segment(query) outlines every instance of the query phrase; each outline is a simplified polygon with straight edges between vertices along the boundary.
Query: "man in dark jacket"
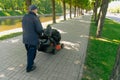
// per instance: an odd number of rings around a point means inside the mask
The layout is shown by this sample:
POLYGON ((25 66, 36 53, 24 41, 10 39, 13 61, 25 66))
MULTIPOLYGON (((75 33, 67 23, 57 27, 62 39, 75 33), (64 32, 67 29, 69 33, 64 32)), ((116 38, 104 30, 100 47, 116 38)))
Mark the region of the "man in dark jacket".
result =
POLYGON ((26 72, 34 71, 33 70, 37 67, 34 65, 34 61, 36 56, 37 46, 39 43, 39 36, 41 36, 43 29, 40 21, 36 14, 37 14, 37 7, 35 5, 31 5, 29 8, 29 13, 24 16, 22 22, 23 36, 23 42, 25 45, 25 47, 27 51, 27 63, 26 72))

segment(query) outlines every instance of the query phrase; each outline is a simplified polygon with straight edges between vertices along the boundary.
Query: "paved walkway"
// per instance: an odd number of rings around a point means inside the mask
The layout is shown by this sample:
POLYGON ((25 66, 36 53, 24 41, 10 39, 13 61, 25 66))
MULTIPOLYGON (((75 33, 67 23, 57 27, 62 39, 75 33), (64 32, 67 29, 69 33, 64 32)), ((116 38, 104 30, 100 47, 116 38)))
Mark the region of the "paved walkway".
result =
POLYGON ((0 41, 0 80, 80 80, 81 78, 83 68, 84 58, 85 58, 87 45, 89 32, 91 16, 87 15, 88 16, 84 16, 61 22, 60 23, 54 24, 51 26, 53 27, 60 31, 62 36, 62 40, 61 42, 65 44, 65 48, 60 51, 55 55, 48 54, 43 52, 37 52, 37 56, 35 62, 37 66, 37 68, 35 71, 28 73, 27 74, 25 69, 26 65, 26 52, 23 44, 22 43, 22 36, 20 36, 10 39, 2 41, 0 41))
POLYGON ((120 22, 120 14, 107 14, 107 18, 111 19, 117 22, 120 22))

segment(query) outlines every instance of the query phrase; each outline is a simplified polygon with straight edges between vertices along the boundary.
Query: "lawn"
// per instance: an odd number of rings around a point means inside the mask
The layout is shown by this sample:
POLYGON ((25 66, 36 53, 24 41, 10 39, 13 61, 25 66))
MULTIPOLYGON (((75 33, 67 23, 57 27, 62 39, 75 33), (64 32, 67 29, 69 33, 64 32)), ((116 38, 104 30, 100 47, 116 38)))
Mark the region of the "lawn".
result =
POLYGON ((83 76, 82 80, 109 80, 110 74, 111 76, 112 69, 114 65, 117 49, 120 42, 120 23, 114 22, 113 20, 107 19, 105 21, 104 27, 102 33, 102 37, 100 38, 96 38, 95 36, 97 27, 96 27, 94 22, 92 20, 90 31, 90 37, 89 39, 87 52, 85 61, 84 68, 83 76))

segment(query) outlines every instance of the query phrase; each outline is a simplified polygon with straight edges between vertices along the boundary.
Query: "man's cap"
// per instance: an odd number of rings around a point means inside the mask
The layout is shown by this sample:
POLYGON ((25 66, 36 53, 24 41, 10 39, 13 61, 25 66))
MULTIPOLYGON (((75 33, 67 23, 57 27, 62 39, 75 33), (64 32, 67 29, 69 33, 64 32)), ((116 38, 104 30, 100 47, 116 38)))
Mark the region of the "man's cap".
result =
POLYGON ((37 9, 37 6, 33 5, 30 5, 29 7, 29 11, 31 11, 37 9))

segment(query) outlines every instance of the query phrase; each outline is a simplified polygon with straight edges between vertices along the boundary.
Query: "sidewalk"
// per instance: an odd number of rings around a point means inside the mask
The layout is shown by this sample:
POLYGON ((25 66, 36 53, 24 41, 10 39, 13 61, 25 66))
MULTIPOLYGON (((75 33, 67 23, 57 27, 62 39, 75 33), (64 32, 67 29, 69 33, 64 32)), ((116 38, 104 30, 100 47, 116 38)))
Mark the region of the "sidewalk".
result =
POLYGON ((113 20, 117 22, 120 22, 120 14, 115 14, 117 15, 113 14, 107 14, 106 17, 113 20))
POLYGON ((37 68, 35 71, 28 73, 27 74, 25 69, 26 67, 26 52, 24 46, 22 42, 22 36, 20 36, 10 39, 2 41, 0 41, 0 80, 80 80, 81 78, 83 67, 83 65, 86 53, 88 38, 89 34, 90 22, 91 16, 87 15, 88 16, 84 16, 61 22, 56 24, 53 24, 52 27, 53 27, 60 31, 61 33, 62 38, 61 43, 63 43, 65 44, 65 48, 60 51, 55 55, 48 54, 43 52, 38 52, 37 55, 35 62, 37 66, 37 68))

